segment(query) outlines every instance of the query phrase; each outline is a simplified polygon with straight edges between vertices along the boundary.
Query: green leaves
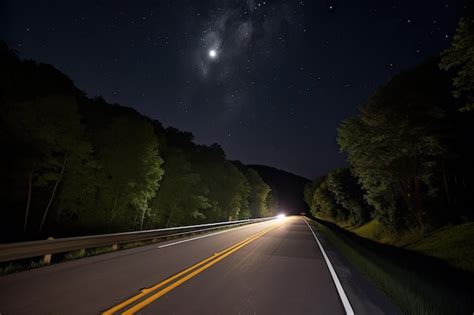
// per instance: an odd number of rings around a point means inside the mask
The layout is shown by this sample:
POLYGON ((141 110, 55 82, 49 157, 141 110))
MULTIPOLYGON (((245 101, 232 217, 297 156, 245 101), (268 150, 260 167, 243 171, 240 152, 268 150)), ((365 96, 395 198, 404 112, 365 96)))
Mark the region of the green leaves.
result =
POLYGON ((250 217, 255 218, 269 216, 270 214, 267 203, 267 199, 271 190, 269 186, 265 183, 258 173, 252 169, 248 168, 244 170, 244 174, 248 182, 249 188, 248 201, 250 212, 250 217))
POLYGON ((305 186, 305 201, 310 206, 310 210, 313 216, 336 223, 343 226, 358 226, 368 221, 372 217, 370 213, 372 209, 364 200, 363 195, 364 193, 357 181, 348 168, 333 170, 326 176, 319 178, 305 186))
POLYGON ((338 143, 343 151, 348 153, 348 160, 365 193, 365 199, 375 210, 374 214, 381 221, 392 227, 412 225, 424 225, 428 213, 424 205, 435 193, 440 183, 435 180, 439 174, 437 167, 444 159, 447 151, 443 131, 447 113, 452 105, 452 100, 449 94, 449 82, 446 76, 438 71, 434 60, 415 69, 396 76, 384 86, 378 89, 361 108, 358 116, 345 120, 338 129, 338 143))
POLYGON ((442 59, 440 63, 440 68, 447 71, 453 69, 456 71, 456 75, 453 80, 454 89, 453 93, 456 98, 465 97, 466 104, 459 110, 464 111, 469 111, 474 109, 474 17, 463 17, 460 20, 450 48, 449 48, 442 53, 442 59))
POLYGON ((161 186, 156 195, 152 200, 150 205, 152 212, 151 224, 161 226, 176 226, 190 223, 196 220, 201 220, 205 218, 204 210, 210 207, 207 197, 207 189, 203 187, 200 175, 193 171, 190 163, 185 154, 180 150, 176 148, 169 148, 165 153, 164 176, 161 186))
POLYGON ((151 214, 148 204, 155 195, 164 172, 161 166, 163 162, 158 152, 158 142, 151 124, 137 116, 119 115, 109 125, 95 132, 96 143, 100 145, 96 150, 101 171, 103 172, 100 185, 105 188, 99 190, 99 198, 110 225, 116 219, 122 221, 125 217, 128 222, 134 222, 129 228, 137 228, 142 229, 145 221, 151 214), (111 188, 114 192, 112 194, 108 193, 111 188))
POLYGON ((335 170, 329 173, 327 179, 328 189, 332 194, 334 200, 342 210, 340 210, 338 215, 341 220, 346 220, 353 226, 358 226, 368 221, 370 217, 371 207, 363 200, 364 193, 356 179, 351 173, 349 168, 335 170))

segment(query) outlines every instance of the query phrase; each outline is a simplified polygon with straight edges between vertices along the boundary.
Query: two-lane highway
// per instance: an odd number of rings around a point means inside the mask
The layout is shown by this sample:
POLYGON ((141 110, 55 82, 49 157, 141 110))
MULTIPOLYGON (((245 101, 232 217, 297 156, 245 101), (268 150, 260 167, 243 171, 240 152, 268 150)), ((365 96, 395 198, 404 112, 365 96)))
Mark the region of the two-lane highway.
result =
POLYGON ((198 236, 78 260, 0 277, 0 314, 7 314, 187 314, 343 314, 347 311, 341 299, 341 292, 337 289, 326 260, 309 226, 302 217, 289 217, 198 236))

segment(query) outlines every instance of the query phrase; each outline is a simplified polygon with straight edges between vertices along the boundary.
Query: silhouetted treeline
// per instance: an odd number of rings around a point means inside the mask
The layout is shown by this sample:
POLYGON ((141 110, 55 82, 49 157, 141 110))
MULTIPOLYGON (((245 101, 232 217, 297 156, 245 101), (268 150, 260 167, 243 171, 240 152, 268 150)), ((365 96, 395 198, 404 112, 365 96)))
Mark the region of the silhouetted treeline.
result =
POLYGON ((51 66, 20 59, 4 42, 0 42, 0 113, 1 121, 0 138, 2 150, 1 173, 1 204, 0 225, 1 241, 7 241, 60 236, 166 227, 226 220, 243 219, 270 215, 278 207, 270 188, 256 171, 241 164, 227 160, 224 152, 219 145, 204 146, 195 144, 191 133, 163 127, 159 122, 148 119, 129 108, 107 103, 100 97, 91 99, 75 87, 71 80, 51 66))
POLYGON ((257 171, 265 182, 269 184, 272 190, 271 193, 278 202, 279 209, 283 212, 289 215, 292 214, 298 214, 307 212, 308 208, 304 201, 303 195, 304 187, 310 180, 300 176, 272 167, 261 165, 250 165, 248 166, 257 171))
POLYGON ((473 220, 473 193, 474 157, 473 153, 474 115, 472 104, 474 92, 474 23, 472 18, 461 20, 452 46, 440 56, 412 70, 400 73, 379 89, 360 107, 358 115, 344 120, 338 129, 338 143, 342 151, 347 153, 350 168, 336 170, 308 185, 305 191, 305 199, 314 215, 325 218, 344 226, 359 226, 373 217, 395 232, 413 229, 426 229, 446 224, 473 220))

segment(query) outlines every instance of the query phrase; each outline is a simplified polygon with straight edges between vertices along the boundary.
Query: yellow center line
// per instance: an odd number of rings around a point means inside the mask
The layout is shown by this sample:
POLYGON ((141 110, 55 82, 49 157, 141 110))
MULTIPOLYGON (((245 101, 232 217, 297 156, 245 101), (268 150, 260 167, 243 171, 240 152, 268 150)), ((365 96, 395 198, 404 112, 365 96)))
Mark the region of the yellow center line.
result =
POLYGON ((179 280, 175 282, 161 290, 155 293, 122 313, 122 315, 131 315, 135 313, 164 295, 200 273, 218 262, 228 256, 245 246, 267 233, 275 228, 280 225, 277 225, 265 230, 253 237, 243 242, 241 242, 235 245, 229 250, 209 262, 205 265, 190 273, 179 280))
POLYGON ((150 293, 180 277, 191 271, 228 252, 242 244, 260 236, 267 232, 274 227, 269 228, 271 229, 267 229, 247 238, 240 242, 230 247, 207 258, 184 270, 149 288, 142 289, 140 293, 107 310, 102 313, 104 315, 111 315, 127 306, 144 297, 150 293))

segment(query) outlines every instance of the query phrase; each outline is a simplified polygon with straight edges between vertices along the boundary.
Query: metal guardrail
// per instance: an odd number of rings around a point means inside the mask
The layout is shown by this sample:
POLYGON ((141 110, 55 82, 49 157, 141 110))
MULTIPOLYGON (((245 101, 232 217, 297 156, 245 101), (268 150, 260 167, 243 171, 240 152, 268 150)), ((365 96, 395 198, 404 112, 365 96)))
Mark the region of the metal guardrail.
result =
POLYGON ((43 240, 4 244, 0 244, 0 262, 12 261, 27 258, 42 256, 79 250, 112 245, 116 247, 119 244, 141 241, 164 237, 184 235, 191 233, 213 230, 222 227, 253 223, 271 220, 277 217, 270 217, 268 218, 241 220, 188 226, 149 230, 86 236, 62 238, 57 239, 43 240))

